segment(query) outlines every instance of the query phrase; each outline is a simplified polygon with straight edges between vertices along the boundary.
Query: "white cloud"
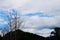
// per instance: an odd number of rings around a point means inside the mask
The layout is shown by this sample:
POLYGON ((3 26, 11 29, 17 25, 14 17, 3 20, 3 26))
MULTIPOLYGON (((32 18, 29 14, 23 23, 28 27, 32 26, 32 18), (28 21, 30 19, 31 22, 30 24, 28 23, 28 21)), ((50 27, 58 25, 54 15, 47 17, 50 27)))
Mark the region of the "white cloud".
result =
POLYGON ((24 31, 29 32, 42 36, 46 37, 50 35, 51 31, 53 31, 53 29, 49 29, 49 28, 60 27, 59 23, 60 25, 60 21, 58 20, 60 20, 60 16, 48 17, 42 17, 36 16, 32 16, 28 17, 30 16, 26 16, 24 17, 25 21, 25 26, 23 28, 24 31), (45 30, 45 28, 46 28, 46 29, 45 30))
POLYGON ((8 24, 8 22, 6 21, 4 21, 3 24, 8 24))
POLYGON ((60 16, 56 16, 55 19, 56 19, 55 23, 56 21, 56 26, 59 27, 60 27, 60 16))
POLYGON ((44 11, 46 13, 59 14, 60 12, 60 7, 59 9, 60 5, 60 0, 30 0, 32 1, 28 2, 24 5, 23 5, 21 9, 22 9, 22 13, 27 13, 39 11, 44 11))
POLYGON ((0 24, 1 24, 3 20, 4 22, 4 19, 0 18, 0 24))
POLYGON ((59 24, 60 22, 59 21, 60 19, 59 19, 60 17, 58 18, 57 17, 39 17, 39 16, 32 16, 32 17, 29 17, 27 16, 27 17, 25 17, 26 18, 25 25, 26 25, 26 27, 30 27, 31 28, 32 27, 32 28, 35 28, 35 27, 42 27, 43 28, 44 26, 48 26, 49 28, 50 26, 56 26, 56 25, 58 26, 57 24, 59 24), (42 27, 43 26, 43 27, 42 27))
POLYGON ((5 9, 13 8, 17 8, 16 9, 24 14, 27 13, 31 13, 29 12, 33 13, 31 12, 42 11, 46 13, 57 14, 59 14, 60 12, 60 0, 5 0, 1 2, 0 3, 0 10, 2 7, 2 9, 6 8, 5 9))
POLYGON ((5 9, 14 8, 22 7, 21 6, 23 5, 27 2, 29 1, 27 0, 5 0, 1 2, 0 3, 1 3, 0 8, 4 9, 3 8, 5 9))
POLYGON ((7 21, 2 21, 4 22, 0 22, 0 24, 8 24, 7 21))
POLYGON ((35 33, 36 31, 36 29, 31 28, 33 29, 27 28, 29 29, 21 29, 26 32, 35 33))
POLYGON ((0 21, 3 21, 2 17, 1 19, 0 17, 0 21))
POLYGON ((6 8, 4 9, 13 8, 17 8, 20 12, 21 10, 23 14, 26 13, 34 12, 39 11, 45 11, 43 12, 48 13, 59 14, 60 12, 60 0, 2 0, 4 1, 0 2, 0 9, 3 8, 1 9, 6 8))
POLYGON ((7 24, 7 20, 6 22, 3 18, 0 18, 0 24, 7 24))
POLYGON ((47 37, 51 35, 50 33, 55 30, 51 29, 41 29, 43 30, 39 30, 35 33, 38 33, 36 34, 42 36, 47 37))
POLYGON ((9 8, 18 8, 19 9, 20 7, 20 11, 21 9, 23 13, 33 12, 38 11, 43 11, 47 13, 58 13, 59 15, 60 12, 60 8, 59 10, 60 4, 60 0, 2 0, 4 1, 0 2, 0 6, 2 7, 9 8))
POLYGON ((3 34, 0 29, 0 36, 3 36, 3 34))
POLYGON ((55 30, 51 29, 44 29, 38 30, 31 28, 27 28, 29 29, 22 29, 23 31, 32 33, 42 36, 47 37, 51 35, 50 33, 55 30))

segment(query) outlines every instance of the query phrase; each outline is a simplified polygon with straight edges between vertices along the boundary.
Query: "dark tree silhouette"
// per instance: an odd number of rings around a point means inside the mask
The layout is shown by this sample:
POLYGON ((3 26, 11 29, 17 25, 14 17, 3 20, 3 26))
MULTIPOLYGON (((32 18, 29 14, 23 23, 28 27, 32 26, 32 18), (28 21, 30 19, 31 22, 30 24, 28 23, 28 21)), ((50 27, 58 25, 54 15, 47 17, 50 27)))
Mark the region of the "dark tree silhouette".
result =
POLYGON ((52 31, 50 37, 53 36, 55 36, 55 31, 52 31))
POLYGON ((2 40, 2 37, 0 35, 0 40, 2 40))
POLYGON ((10 32, 6 34, 3 38, 5 40, 47 40, 47 39, 41 36, 36 35, 36 34, 25 32, 24 32, 20 30, 15 30, 17 31, 10 32), (10 33, 12 36, 10 38, 10 33), (16 33, 16 34, 15 35, 15 33, 16 33))
POLYGON ((47 37, 48 40, 60 40, 60 27, 57 27, 54 29, 55 33, 54 31, 54 36, 47 37))

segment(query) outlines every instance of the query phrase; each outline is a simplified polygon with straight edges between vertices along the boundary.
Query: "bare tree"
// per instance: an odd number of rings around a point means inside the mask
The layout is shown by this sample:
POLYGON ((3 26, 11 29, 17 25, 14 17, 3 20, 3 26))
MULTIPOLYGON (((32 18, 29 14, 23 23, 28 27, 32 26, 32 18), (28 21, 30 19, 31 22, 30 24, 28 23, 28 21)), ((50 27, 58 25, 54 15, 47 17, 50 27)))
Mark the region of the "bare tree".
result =
MULTIPOLYGON (((14 31, 18 29, 22 26, 23 21, 21 20, 21 16, 19 14, 16 10, 12 9, 13 10, 10 10, 6 12, 5 11, 5 15, 7 19, 7 25, 9 25, 5 27, 9 27, 9 30, 8 30, 5 28, 2 30, 3 36, 7 33, 6 32, 10 30, 10 31, 14 31)), ((10 40, 12 35, 13 34, 10 34, 10 40)), ((16 33, 15 32, 15 34, 16 34, 16 33)), ((16 39, 16 36, 15 37, 16 39)))
MULTIPOLYGON (((12 9, 13 10, 8 11, 7 15, 6 13, 8 24, 8 25, 10 29, 8 30, 13 31, 14 31, 18 29, 22 26, 23 21, 19 18, 21 18, 20 14, 18 17, 18 12, 16 10, 12 9)), ((10 34, 10 40, 11 40, 12 34, 10 34)), ((13 38, 16 38, 16 33, 14 33, 15 37, 13 38)))
POLYGON ((9 26, 11 31, 14 31, 20 28, 23 22, 20 18, 20 16, 18 16, 18 12, 16 10, 12 9, 11 11, 7 13, 7 18, 8 16, 7 20, 8 18, 8 26, 9 26))
POLYGON ((8 29, 4 27, 2 30, 2 35, 3 33, 2 37, 3 36, 8 32, 10 31, 8 29))

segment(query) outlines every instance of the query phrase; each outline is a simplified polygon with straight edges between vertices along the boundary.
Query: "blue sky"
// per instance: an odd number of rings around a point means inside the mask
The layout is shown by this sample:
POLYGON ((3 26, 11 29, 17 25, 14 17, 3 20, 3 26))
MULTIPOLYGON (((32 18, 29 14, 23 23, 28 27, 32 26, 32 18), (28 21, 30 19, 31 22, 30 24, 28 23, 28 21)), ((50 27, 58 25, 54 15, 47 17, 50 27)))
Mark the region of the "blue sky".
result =
MULTIPOLYGON (((0 16, 0 24, 3 24, 4 25, 4 24, 7 24, 7 22, 6 22, 6 16, 5 16, 5 13, 9 13, 9 12, 12 12, 11 10, 14 9, 18 12, 18 14, 22 15, 21 18, 24 19, 24 23, 25 23, 25 25, 24 28, 22 28, 23 31, 31 32, 31 33, 34 33, 38 35, 42 35, 42 36, 49 36, 51 31, 53 31, 53 28, 57 26, 57 27, 60 27, 60 0, 0 0, 0 14, 1 16, 0 16), (3 23, 4 22, 4 23, 3 23), (48 30, 48 31, 47 31, 48 30), (48 34, 48 35, 47 35, 48 34)), ((13 12, 13 13, 16 13, 16 12, 13 12)), ((2 27, 3 29, 4 27, 2 27)), ((0 25, 1 26, 1 25, 0 25)), ((1 27, 0 28, 1 28, 1 27)))
POLYGON ((45 17, 55 17, 55 15, 51 14, 47 14, 43 12, 37 12, 35 13, 31 13, 24 15, 27 16, 34 16, 45 17))

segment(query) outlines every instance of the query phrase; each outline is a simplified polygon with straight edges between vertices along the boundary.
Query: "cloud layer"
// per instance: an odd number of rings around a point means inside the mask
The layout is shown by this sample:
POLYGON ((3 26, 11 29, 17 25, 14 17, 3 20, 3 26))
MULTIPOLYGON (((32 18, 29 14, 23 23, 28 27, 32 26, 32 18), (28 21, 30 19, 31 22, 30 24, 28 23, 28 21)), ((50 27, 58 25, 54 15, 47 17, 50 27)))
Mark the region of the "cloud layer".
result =
POLYGON ((24 31, 27 31, 27 32, 32 32, 32 33, 35 33, 36 32, 36 34, 41 35, 46 37, 49 36, 51 31, 54 31, 52 29, 54 29, 55 27, 60 27, 59 23, 60 24, 60 21, 59 20, 60 20, 60 16, 54 15, 53 16, 49 14, 42 13, 41 15, 40 13, 38 14, 38 13, 35 14, 35 13, 30 13, 24 16, 24 20, 25 20, 25 25, 23 29, 24 31), (40 32, 38 33, 38 31, 40 32), (46 30, 43 29, 46 29, 46 30), (31 30, 33 30, 31 31, 31 30), (46 31, 46 30, 48 30, 46 31), (43 32, 44 31, 44 33, 43 32), (50 31, 48 32, 48 31, 50 31), (41 33, 42 32, 42 34, 41 33), (47 32, 45 33, 45 32, 47 32), (40 15, 39 14, 40 14, 40 15), (43 31, 42 31, 43 30, 43 31), (37 31, 37 32, 36 31, 37 31), (48 35, 47 35, 48 34, 48 35))
POLYGON ((3 8, 7 9, 10 8, 16 8, 20 11, 22 11, 22 13, 27 13, 39 11, 45 11, 43 12, 48 13, 59 14, 60 12, 60 0, 1 0, 3 1, 0 0, 0 7, 3 8))
MULTIPOLYGON (((21 15, 22 13, 22 18, 24 18, 25 25, 23 29, 23 30, 27 31, 28 29, 28 32, 32 32, 40 35, 44 35, 39 33, 46 31, 46 33, 48 33, 49 34, 52 30, 48 28, 54 28, 56 26, 60 27, 60 0, 0 0, 0 10, 6 10, 11 11, 9 9, 15 8, 21 15), (43 13, 38 13, 38 12, 42 12, 43 13), (49 30, 49 32, 47 31, 45 30, 49 30), (37 30, 38 32, 36 32, 37 30), (27 15, 28 14, 30 15, 27 15), (38 30, 39 30, 40 31, 38 31, 38 30)), ((45 33, 44 36, 47 36, 45 33)), ((2 20, 1 17, 0 20, 2 20)), ((1 23, 2 23, 2 22, 1 21, 1 23)), ((6 23, 6 22, 5 21, 5 23, 6 23)))
POLYGON ((60 7, 59 9, 60 5, 60 0, 32 0, 28 2, 24 5, 23 5, 21 9, 24 11, 21 13, 27 13, 39 11, 42 11, 46 13, 55 14, 59 14, 60 12, 60 7))

